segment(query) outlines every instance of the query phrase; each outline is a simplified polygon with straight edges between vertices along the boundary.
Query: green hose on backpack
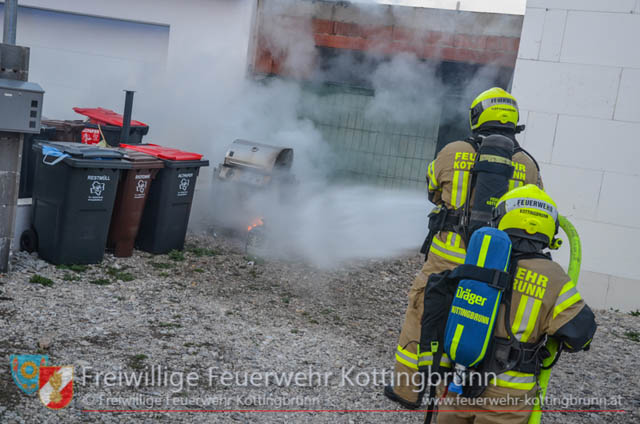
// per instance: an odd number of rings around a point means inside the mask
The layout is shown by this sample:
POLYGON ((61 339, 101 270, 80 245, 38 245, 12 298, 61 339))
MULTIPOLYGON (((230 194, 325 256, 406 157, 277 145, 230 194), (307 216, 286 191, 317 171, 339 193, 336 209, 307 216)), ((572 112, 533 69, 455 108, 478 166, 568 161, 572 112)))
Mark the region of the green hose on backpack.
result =
MULTIPOLYGON (((577 285, 579 277, 581 264, 581 242, 577 230, 566 217, 559 215, 558 217, 559 225, 567 236, 570 244, 570 259, 568 273, 573 282, 577 285)), ((559 348, 559 344, 557 340, 550 337, 546 345, 547 350, 551 353, 550 357, 543 361, 543 367, 550 367, 541 371, 538 380, 539 388, 540 386, 538 400, 534 406, 532 413, 527 424, 539 424, 541 421, 541 401, 545 398, 550 376, 551 370, 550 366, 555 358, 559 348)))

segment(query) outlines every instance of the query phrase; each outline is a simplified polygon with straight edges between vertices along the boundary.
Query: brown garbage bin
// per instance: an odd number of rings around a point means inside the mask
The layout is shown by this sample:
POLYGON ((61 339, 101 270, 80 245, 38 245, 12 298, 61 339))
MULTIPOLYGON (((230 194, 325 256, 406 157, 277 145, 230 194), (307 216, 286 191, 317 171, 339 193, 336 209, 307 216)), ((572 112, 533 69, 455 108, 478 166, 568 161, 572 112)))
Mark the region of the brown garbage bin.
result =
POLYGON ((68 141, 80 143, 82 138, 81 134, 85 126, 85 122, 81 120, 54 120, 52 119, 48 120, 42 119, 42 125, 53 127, 57 130, 51 139, 52 141, 68 141))
POLYGON ((115 257, 128 257, 132 255, 135 241, 144 209, 152 182, 160 168, 164 168, 164 162, 152 156, 143 153, 121 148, 115 148, 126 155, 122 158, 130 162, 131 168, 123 171, 118 187, 108 236, 107 249, 113 249, 115 257))

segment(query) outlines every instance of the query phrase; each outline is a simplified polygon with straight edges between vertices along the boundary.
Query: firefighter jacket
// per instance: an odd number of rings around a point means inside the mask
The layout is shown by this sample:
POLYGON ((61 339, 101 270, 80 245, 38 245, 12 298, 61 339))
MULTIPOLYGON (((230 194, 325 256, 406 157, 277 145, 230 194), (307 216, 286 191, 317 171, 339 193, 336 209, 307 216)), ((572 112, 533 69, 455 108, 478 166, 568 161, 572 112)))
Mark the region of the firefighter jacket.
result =
MULTIPOLYGON (((513 336, 523 343, 537 343, 546 335, 555 337, 564 344, 565 350, 576 351, 587 349, 596 330, 595 316, 583 300, 575 284, 558 264, 549 259, 534 258, 518 260, 514 275, 509 322, 513 336)), ((499 388, 505 388, 507 392, 515 390, 514 394, 532 390, 536 384, 536 375, 515 371, 508 371, 499 375, 491 382, 499 388)), ((505 316, 506 308, 504 302, 500 307, 494 337, 508 338, 508 333, 505 326, 505 316)))
MULTIPOLYGON (((465 204, 471 180, 471 172, 476 156, 476 150, 471 143, 464 141, 456 141, 446 145, 428 166, 427 175, 429 198, 435 205, 455 210, 459 209, 465 204)), ((512 157, 513 175, 509 182, 509 190, 527 184, 534 184, 543 189, 541 177, 536 163, 529 154, 519 148, 512 157)), ((440 231, 433 239, 428 254, 434 254, 455 264, 463 264, 466 254, 464 242, 459 235, 451 231, 440 231)))

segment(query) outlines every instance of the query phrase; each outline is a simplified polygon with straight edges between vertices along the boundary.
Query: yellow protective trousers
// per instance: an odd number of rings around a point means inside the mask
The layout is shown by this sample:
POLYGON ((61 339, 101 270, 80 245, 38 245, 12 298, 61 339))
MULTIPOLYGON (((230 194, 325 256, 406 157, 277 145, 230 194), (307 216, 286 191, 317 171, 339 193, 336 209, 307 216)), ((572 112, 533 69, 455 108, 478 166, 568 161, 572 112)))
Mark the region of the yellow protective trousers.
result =
POLYGON ((465 254, 464 244, 458 234, 451 232, 440 232, 434 238, 427 256, 427 260, 414 280, 408 295, 408 304, 402 329, 400 334, 395 356, 396 360, 394 380, 394 393, 408 402, 414 403, 418 400, 421 388, 421 376, 417 375, 419 358, 418 353, 421 330, 421 323, 424 306, 424 293, 428 278, 431 274, 453 269, 464 262, 465 254))
POLYGON ((503 389, 490 385, 479 398, 463 398, 454 393, 449 392, 446 397, 439 402, 436 424, 527 424, 532 411, 532 400, 536 398, 537 389, 535 388, 527 392, 516 394, 512 391, 508 396, 503 389))

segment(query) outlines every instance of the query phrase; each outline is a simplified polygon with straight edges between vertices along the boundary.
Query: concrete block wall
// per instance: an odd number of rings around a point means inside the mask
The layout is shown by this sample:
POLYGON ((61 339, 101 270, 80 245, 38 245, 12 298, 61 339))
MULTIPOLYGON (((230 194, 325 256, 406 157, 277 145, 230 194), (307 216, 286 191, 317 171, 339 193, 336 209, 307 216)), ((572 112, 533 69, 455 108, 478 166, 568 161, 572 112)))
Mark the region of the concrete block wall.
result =
MULTIPOLYGON (((540 161, 545 187, 557 202, 561 213, 569 217, 580 233, 583 245, 582 271, 579 286, 587 300, 594 307, 627 310, 640 309, 640 248, 640 222, 637 211, 640 206, 640 139, 640 50, 636 45, 640 35, 640 0, 528 0, 513 84, 513 92, 519 102, 522 118, 528 127, 520 141, 540 161)), ((568 263, 568 248, 564 247, 556 256, 561 263, 568 263)))

